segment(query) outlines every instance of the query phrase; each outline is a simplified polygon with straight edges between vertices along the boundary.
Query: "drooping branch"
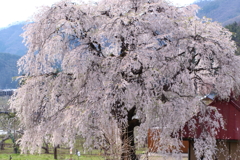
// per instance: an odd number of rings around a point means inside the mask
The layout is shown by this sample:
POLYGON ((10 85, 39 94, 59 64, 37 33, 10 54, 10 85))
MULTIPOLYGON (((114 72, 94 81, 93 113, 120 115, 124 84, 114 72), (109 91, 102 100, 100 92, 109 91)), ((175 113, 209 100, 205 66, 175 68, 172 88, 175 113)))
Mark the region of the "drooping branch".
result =
POLYGON ((0 142, 0 149, 3 150, 4 150, 4 142, 9 139, 10 139, 10 135, 8 133, 0 142))

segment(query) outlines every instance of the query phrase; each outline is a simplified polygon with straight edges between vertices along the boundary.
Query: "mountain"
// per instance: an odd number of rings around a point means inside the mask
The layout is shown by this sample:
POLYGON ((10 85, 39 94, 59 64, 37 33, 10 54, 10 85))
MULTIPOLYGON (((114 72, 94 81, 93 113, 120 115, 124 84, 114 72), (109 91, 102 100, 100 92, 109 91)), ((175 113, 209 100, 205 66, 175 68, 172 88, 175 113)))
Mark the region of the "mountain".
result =
POLYGON ((235 21, 239 22, 240 20, 240 0, 199 0, 194 3, 198 5, 202 8, 198 11, 198 15, 201 19, 204 15, 205 16, 209 18, 212 18, 213 21, 217 21, 222 23, 223 25, 224 26, 235 22, 235 21))
POLYGON ((23 33, 23 29, 21 28, 25 25, 22 23, 21 23, 0 30, 0 52, 3 53, 8 53, 17 55, 21 56, 25 54, 27 51, 27 49, 22 42, 23 40, 23 38, 19 35, 23 33))
POLYGON ((18 75, 17 66, 16 67, 17 61, 20 57, 21 56, 5 53, 0 53, 0 89, 4 89, 15 88, 17 87, 17 82, 13 80, 14 77, 18 75))

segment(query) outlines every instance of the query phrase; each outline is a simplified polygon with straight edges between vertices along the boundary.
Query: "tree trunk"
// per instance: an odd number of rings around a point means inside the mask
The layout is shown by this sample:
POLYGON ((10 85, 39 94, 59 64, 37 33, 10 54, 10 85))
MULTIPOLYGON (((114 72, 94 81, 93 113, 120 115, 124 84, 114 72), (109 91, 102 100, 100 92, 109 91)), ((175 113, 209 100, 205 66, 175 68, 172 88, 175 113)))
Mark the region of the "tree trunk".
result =
POLYGON ((48 144, 44 141, 44 145, 46 146, 42 146, 42 150, 43 148, 45 150, 45 154, 49 154, 49 148, 48 144))
POLYGON ((4 142, 9 139, 11 138, 9 137, 11 136, 7 135, 0 141, 0 149, 3 150, 4 150, 4 142))
POLYGON ((18 152, 18 147, 16 143, 15 142, 13 147, 14 149, 14 153, 17 154, 18 152))
POLYGON ((45 150, 45 154, 49 154, 49 148, 47 144, 46 146, 42 146, 42 150, 43 148, 45 150))
POLYGON ((59 148, 59 145, 58 145, 54 147, 54 159, 57 159, 57 148, 59 148))
POLYGON ((136 126, 140 126, 140 121, 137 119, 132 119, 135 114, 136 107, 134 107, 129 111, 128 112, 128 127, 126 128, 122 128, 122 133, 121 137, 122 143, 122 149, 121 160, 136 160, 138 159, 135 152, 134 134, 134 129, 136 126))

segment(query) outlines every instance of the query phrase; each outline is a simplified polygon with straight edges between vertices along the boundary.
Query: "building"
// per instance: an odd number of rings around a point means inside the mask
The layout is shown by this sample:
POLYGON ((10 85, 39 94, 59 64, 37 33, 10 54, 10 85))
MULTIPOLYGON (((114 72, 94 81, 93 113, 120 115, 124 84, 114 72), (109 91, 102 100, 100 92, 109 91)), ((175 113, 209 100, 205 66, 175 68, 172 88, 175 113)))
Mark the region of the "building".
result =
MULTIPOLYGON (((237 100, 232 97, 231 96, 228 102, 224 101, 220 101, 212 97, 212 101, 210 100, 207 105, 215 106, 222 115, 225 122, 225 128, 218 131, 216 137, 217 143, 217 147, 220 151, 221 149, 225 152, 220 152, 216 155, 215 160, 240 159, 240 107, 240 96, 237 100)), ((197 160, 196 159, 194 155, 193 140, 189 141, 189 159, 193 160, 197 160)), ((201 128, 197 128, 197 134, 200 134, 201 130, 201 128)), ((210 97, 206 97, 204 98, 208 98, 210 97)))
MULTIPOLYGON (((224 101, 220 101, 216 99, 216 94, 212 93, 209 94, 202 99, 201 99, 205 104, 211 106, 215 106, 222 115, 225 122, 225 128, 218 131, 216 137, 217 143, 217 147, 218 149, 224 151, 222 152, 217 153, 216 157, 214 157, 214 160, 240 159, 240 96, 237 100, 231 97, 229 101, 228 102, 224 101)), ((184 147, 181 149, 183 153, 188 153, 188 159, 191 160, 197 160, 194 154, 194 136, 189 133, 186 129, 187 134, 185 135, 183 139, 184 139, 183 143, 184 147)), ((152 132, 154 132, 154 130, 150 130, 149 132, 148 139, 148 143, 150 152, 156 152, 157 148, 158 147, 154 146, 154 141, 151 137, 152 132)), ((198 127, 195 131, 195 134, 200 135, 202 131, 202 127, 198 127)), ((194 117, 196 120, 198 123, 198 119, 196 115, 195 117, 194 117)))
POLYGON ((2 89, 4 90, 0 90, 0 96, 9 96, 13 95, 13 94, 15 90, 16 89, 2 89))

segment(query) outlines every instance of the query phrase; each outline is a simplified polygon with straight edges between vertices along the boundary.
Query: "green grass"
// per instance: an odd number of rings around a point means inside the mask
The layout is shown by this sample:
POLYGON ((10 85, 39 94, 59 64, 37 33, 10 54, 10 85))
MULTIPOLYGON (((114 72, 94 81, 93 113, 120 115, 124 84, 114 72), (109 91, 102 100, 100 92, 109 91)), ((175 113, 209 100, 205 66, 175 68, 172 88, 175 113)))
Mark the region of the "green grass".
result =
MULTIPOLYGON (((53 149, 53 148, 50 144, 49 146, 49 150, 50 154, 44 154, 44 151, 43 149, 42 152, 43 154, 33 154, 35 155, 27 154, 14 154, 13 148, 13 144, 11 139, 10 139, 6 141, 5 140, 5 145, 4 150, 0 150, 0 160, 9 160, 11 155, 12 159, 13 160, 54 160, 53 149)), ((76 142, 72 151, 73 151, 72 160, 103 160, 107 157, 104 158, 104 155, 102 155, 100 150, 97 150, 95 149, 91 151, 84 150, 86 151, 84 152, 83 144, 84 142, 83 138, 77 137, 76 142), (78 156, 74 154, 76 149, 81 152, 81 156, 79 158, 78 156)), ((71 158, 69 152, 70 154, 70 149, 63 146, 61 146, 61 147, 57 149, 57 154, 58 160, 68 160, 71 158)), ((145 152, 146 150, 146 148, 138 148, 136 152, 137 154, 141 154, 145 152)), ((4 137, 3 134, 1 137, 0 135, 0 139, 4 137)))
MULTIPOLYGON (((18 154, 0 154, 0 159, 3 160, 9 160, 10 156, 12 157, 12 160, 54 160, 54 158, 53 154, 46 154, 34 155, 18 154)), ((77 159, 82 160, 103 160, 105 159, 100 156, 99 156, 82 155, 79 157, 75 155, 73 155, 72 158, 72 160, 79 160, 77 159)), ((62 155, 58 154, 58 160, 68 160, 70 159, 70 155, 62 155)))
POLYGON ((12 140, 10 139, 7 140, 3 143, 8 144, 12 144, 12 140))
MULTIPOLYGON (((0 150, 0 160, 9 160, 10 156, 12 157, 12 160, 54 160, 53 149, 50 149, 50 154, 33 154, 35 155, 27 154, 14 154, 13 149, 14 148, 10 148, 12 144, 8 145, 7 145, 4 150, 0 150)), ((81 156, 80 155, 79 160, 104 160, 104 158, 99 154, 95 154, 100 152, 96 151, 98 150, 92 152, 92 156, 90 153, 84 154, 82 154, 84 152, 81 152, 81 156)), ((58 148, 57 151, 57 156, 58 160, 66 160, 70 159, 69 149, 62 148, 58 148)), ((78 160, 78 156, 74 154, 72 156, 72 160, 78 160)))
MULTIPOLYGON (((5 145, 4 150, 0 150, 0 160, 9 160, 11 155, 12 159, 13 160, 54 160, 53 149, 50 145, 49 148, 50 154, 33 154, 35 155, 27 154, 14 154, 13 147, 12 149, 13 144, 11 139, 10 139, 6 141, 5 140, 5 145)), ((77 155, 73 154, 72 156, 72 160, 104 160, 104 158, 100 155, 100 151, 96 150, 88 151, 84 152, 87 154, 82 154, 84 153, 83 150, 82 143, 78 143, 81 141, 78 138, 74 149, 76 149, 80 150, 81 154, 81 155, 79 158, 77 155)), ((66 148, 62 147, 57 149, 57 156, 58 160, 68 160, 71 158, 69 152, 69 148, 66 148)), ((4 136, 0 136, 1 139, 4 136)), ((42 153, 44 153, 44 150, 42 150, 42 153)), ((73 153, 75 153, 75 150, 73 150, 73 153)))
POLYGON ((136 150, 136 154, 142 154, 146 153, 147 149, 145 148, 140 148, 136 150))

